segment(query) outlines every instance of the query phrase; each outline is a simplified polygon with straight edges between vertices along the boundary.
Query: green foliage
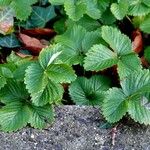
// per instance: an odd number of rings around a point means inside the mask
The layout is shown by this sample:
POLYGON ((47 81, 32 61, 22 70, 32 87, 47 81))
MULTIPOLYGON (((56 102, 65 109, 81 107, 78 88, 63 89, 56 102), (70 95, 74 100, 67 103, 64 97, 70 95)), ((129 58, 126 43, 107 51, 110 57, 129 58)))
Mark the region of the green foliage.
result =
POLYGON ((63 64, 61 60, 59 60, 59 57, 61 53, 60 48, 61 50, 61 46, 60 45, 56 45, 54 48, 52 47, 45 48, 40 54, 39 57, 39 61, 30 65, 27 69, 26 72, 25 77, 25 81, 26 87, 31 95, 31 98, 34 104, 38 106, 42 106, 48 103, 54 103, 61 100, 62 98, 63 90, 61 86, 60 87, 60 83, 67 83, 72 81, 75 80, 76 76, 75 77, 74 72, 70 66, 63 64))
POLYGON ((113 66, 116 65, 118 66, 118 72, 121 79, 127 76, 135 70, 140 70, 141 68, 140 61, 137 55, 133 52, 131 44, 131 42, 127 36, 123 34, 121 34, 121 32, 115 28, 107 26, 103 26, 102 29, 102 38, 109 44, 110 48, 107 47, 101 44, 97 45, 94 45, 86 55, 87 55, 84 62, 85 62, 84 66, 86 70, 99 71, 113 66), (129 60, 133 59, 132 60, 132 61, 129 60))
POLYGON ((61 45, 55 45, 46 48, 42 50, 39 56, 39 59, 35 61, 32 61, 31 58, 26 58, 22 59, 17 56, 13 52, 7 60, 9 62, 0 66, 0 78, 3 80, 0 83, 0 100, 4 105, 0 110, 0 114, 1 122, 0 120, 1 130, 6 131, 15 131, 24 127, 29 123, 33 127, 43 129, 46 125, 54 120, 53 115, 54 117, 53 110, 53 104, 57 104, 61 101, 64 91, 61 83, 69 83, 75 80, 76 76, 74 73, 73 69, 69 66, 63 63, 59 57, 61 54, 61 45))
POLYGON ((100 32, 99 30, 95 31, 87 32, 86 29, 81 26, 77 25, 74 25, 72 28, 71 25, 63 35, 56 36, 55 41, 56 42, 61 44, 62 46, 63 44, 63 49, 62 49, 64 53, 62 54, 62 58, 63 62, 65 62, 72 65, 79 64, 83 64, 83 60, 87 51, 95 44, 99 43, 101 41, 100 32))
POLYGON ((146 47, 146 49, 144 51, 144 56, 146 60, 150 63, 150 46, 146 47))
POLYGON ((102 107, 103 113, 105 117, 108 121, 113 123, 118 121, 128 112, 130 115, 134 120, 140 122, 138 123, 150 124, 150 111, 143 105, 142 104, 142 98, 145 97, 147 92, 150 92, 150 74, 149 70, 141 70, 143 71, 134 72, 128 76, 128 77, 121 81, 121 88, 113 88, 108 91, 102 107))
POLYGON ((108 90, 108 89, 110 85, 110 80, 108 78, 101 76, 93 76, 89 79, 88 79, 84 77, 80 77, 75 80, 71 85, 69 89, 69 92, 71 96, 71 99, 78 105, 94 105, 92 106, 98 105, 102 105, 103 99, 104 99, 105 91, 108 90))
POLYGON ((12 0, 1 0, 0 2, 0 6, 8 6, 14 10, 15 12, 15 16, 16 14, 17 19, 24 20, 26 20, 28 18, 32 11, 32 9, 31 5, 36 3, 38 1, 36 0, 14 0, 16 1, 12 0))

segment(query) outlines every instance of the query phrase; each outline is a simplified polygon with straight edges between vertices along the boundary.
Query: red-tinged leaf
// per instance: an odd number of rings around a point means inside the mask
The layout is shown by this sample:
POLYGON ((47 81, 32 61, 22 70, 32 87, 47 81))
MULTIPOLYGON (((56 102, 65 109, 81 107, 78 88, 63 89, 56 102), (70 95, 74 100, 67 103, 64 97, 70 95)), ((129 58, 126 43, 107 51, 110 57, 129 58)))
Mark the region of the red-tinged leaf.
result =
POLYGON ((143 40, 142 35, 140 31, 140 30, 137 29, 136 31, 133 31, 132 36, 132 41, 133 39, 132 45, 133 49, 136 53, 140 53, 143 49, 143 40))
POLYGON ((32 29, 22 30, 23 35, 24 34, 26 34, 30 36, 37 36, 35 37, 39 36, 43 36, 51 38, 55 36, 56 34, 56 32, 54 30, 46 28, 34 28, 36 29, 32 29))
POLYGON ((147 68, 150 66, 148 62, 144 57, 143 55, 141 58, 142 65, 147 68))
POLYGON ((20 32, 19 37, 20 39, 23 44, 25 45, 26 49, 30 50, 33 54, 39 54, 39 53, 42 49, 43 48, 47 47, 46 46, 42 44, 40 40, 29 36, 21 33, 20 32))

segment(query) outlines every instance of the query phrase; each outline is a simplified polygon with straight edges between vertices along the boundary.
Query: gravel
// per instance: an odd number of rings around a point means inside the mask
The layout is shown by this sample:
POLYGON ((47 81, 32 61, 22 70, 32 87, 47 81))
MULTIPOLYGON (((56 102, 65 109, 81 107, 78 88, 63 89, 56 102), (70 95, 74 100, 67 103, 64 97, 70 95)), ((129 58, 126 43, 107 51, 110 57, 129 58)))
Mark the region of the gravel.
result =
POLYGON ((39 130, 28 127, 14 133, 8 133, 0 132, 0 150, 150 150, 150 127, 146 127, 146 126, 131 122, 124 123, 124 124, 120 123, 117 128, 116 137, 114 146, 112 146, 111 129, 101 129, 99 126, 104 123, 104 119, 100 114, 99 108, 88 107, 70 106, 61 106, 56 108, 56 119, 54 123, 47 128, 42 130, 39 130))

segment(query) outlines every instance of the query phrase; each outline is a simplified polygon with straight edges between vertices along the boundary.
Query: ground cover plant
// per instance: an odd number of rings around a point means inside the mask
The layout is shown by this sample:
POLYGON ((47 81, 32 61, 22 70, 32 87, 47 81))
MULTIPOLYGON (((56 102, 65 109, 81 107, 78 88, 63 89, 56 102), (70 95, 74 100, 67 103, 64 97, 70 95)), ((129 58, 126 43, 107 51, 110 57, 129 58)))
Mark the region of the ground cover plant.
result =
POLYGON ((119 121, 123 118, 130 117, 136 122, 147 125, 150 124, 150 43, 150 4, 149 0, 135 0, 131 1, 127 0, 48 0, 0 0, 0 129, 7 132, 18 130, 28 125, 40 129, 46 127, 47 123, 53 122, 55 114, 54 109, 54 105, 70 104, 98 106, 102 111, 104 118, 110 123, 115 123, 119 121))

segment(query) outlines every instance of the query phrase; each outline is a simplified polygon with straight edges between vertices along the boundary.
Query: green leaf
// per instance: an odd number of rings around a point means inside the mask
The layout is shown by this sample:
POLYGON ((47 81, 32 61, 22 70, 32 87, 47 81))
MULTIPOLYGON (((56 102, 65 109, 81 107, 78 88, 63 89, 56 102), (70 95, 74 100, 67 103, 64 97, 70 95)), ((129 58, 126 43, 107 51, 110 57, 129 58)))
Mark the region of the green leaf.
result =
POLYGON ((107 42, 117 55, 121 56, 124 55, 128 54, 133 52, 132 47, 132 45, 130 39, 125 35, 121 33, 118 29, 111 27, 107 26, 103 26, 102 29, 102 38, 107 42))
POLYGON ((65 0, 49 0, 49 2, 53 5, 60 5, 64 4, 65 0))
POLYGON ((126 55, 120 57, 119 61, 118 62, 118 70, 117 68, 119 75, 120 79, 122 79, 126 77, 130 74, 135 71, 138 71, 142 69, 140 58, 135 54, 133 53, 126 55))
POLYGON ((0 89, 4 87, 7 82, 5 77, 4 77, 0 75, 0 89))
POLYGON ((76 22, 72 20, 71 19, 67 20, 66 24, 69 26, 73 26, 75 23, 83 27, 88 31, 93 31, 97 29, 101 26, 99 22, 98 21, 93 19, 86 15, 84 15, 80 20, 76 22))
POLYGON ((13 78, 13 74, 11 70, 8 68, 4 67, 0 67, 0 75, 6 78, 13 78))
POLYGON ((146 108, 146 107, 141 104, 141 98, 141 97, 134 100, 130 100, 128 104, 128 113, 130 114, 131 118, 138 122, 142 124, 144 123, 146 125, 150 125, 150 110, 146 108))
POLYGON ((102 108, 103 114, 107 121, 110 121, 108 122, 113 123, 119 121, 126 113, 128 109, 128 106, 125 98, 126 98, 125 94, 123 93, 122 89, 117 88, 113 88, 111 89, 107 92, 106 97, 104 100, 104 102, 102 106, 102 108))
POLYGON ((26 85, 27 90, 28 88, 29 93, 37 93, 43 90, 46 86, 48 82, 47 76, 44 74, 44 70, 43 69, 40 65, 39 63, 34 63, 32 64, 27 68, 24 81, 26 85))
POLYGON ((144 22, 143 20, 141 24, 140 23, 140 28, 143 32, 148 33, 150 33, 150 16, 149 14, 146 18, 145 16, 144 22))
POLYGON ((22 128, 26 126, 28 121, 30 117, 30 112, 27 106, 27 105, 24 104, 20 102, 12 102, 8 104, 0 109, 0 121, 1 129, 4 131, 9 132, 7 131, 11 132, 9 131, 15 131, 22 128))
POLYGON ((130 2, 129 10, 128 13, 129 15, 138 16, 143 16, 149 13, 150 12, 150 8, 146 5, 140 0, 132 0, 132 2, 130 2))
POLYGON ((14 0, 16 1, 12 1, 10 5, 10 7, 12 7, 15 11, 17 19, 24 20, 26 20, 28 18, 32 11, 31 5, 37 2, 37 0, 14 0))
POLYGON ((63 61, 64 62, 71 65, 82 64, 83 64, 83 60, 87 51, 95 44, 99 43, 101 40, 99 31, 87 32, 82 26, 74 25, 73 27, 69 27, 67 31, 62 35, 56 37, 55 41, 60 44, 63 45, 63 52, 61 56, 61 58, 63 61))
POLYGON ((121 81, 121 86, 126 96, 129 96, 134 94, 135 95, 141 95, 141 93, 143 93, 150 92, 150 71, 148 70, 142 70, 140 71, 136 71, 131 74, 125 78, 125 79, 121 81))
POLYGON ((30 23, 32 28, 41 28, 45 27, 46 23, 56 17, 56 12, 55 14, 54 6, 50 6, 46 7, 47 8, 37 6, 33 6, 33 8, 31 16, 29 20, 30 23))
POLYGON ((69 0, 65 0, 64 4, 64 8, 66 12, 66 13, 69 17, 70 18, 75 21, 78 21, 82 16, 83 18, 84 13, 85 15, 86 9, 86 2, 84 1, 78 0, 80 1, 69 0))
POLYGON ((0 96, 1 102, 6 103, 4 104, 8 104, 12 102, 20 102, 25 100, 26 101, 29 97, 29 95, 26 89, 25 90, 25 86, 23 82, 18 82, 14 80, 9 80, 5 86, 0 90, 0 96))
POLYGON ((146 60, 150 63, 150 46, 146 47, 146 49, 144 51, 144 56, 146 60))
POLYGON ((71 67, 65 64, 52 64, 47 68, 46 72, 48 76, 49 79, 57 83, 70 83, 70 82, 75 80, 76 78, 75 73, 71 67))
POLYGON ((43 106, 47 104, 48 103, 52 104, 57 103, 61 100, 62 100, 63 93, 64 91, 62 86, 53 82, 49 81, 49 82, 46 87, 45 87, 43 91, 38 91, 40 92, 31 94, 32 99, 31 97, 31 99, 33 103, 37 106, 43 106))
POLYGON ((0 38, 0 46, 10 48, 20 47, 20 44, 18 40, 14 34, 12 34, 7 36, 1 37, 0 38))
POLYGON ((95 71, 103 70, 117 64, 118 60, 116 54, 109 49, 105 46, 100 44, 101 45, 94 45, 91 49, 87 54, 87 58, 86 56, 84 63, 84 67, 86 70, 90 70, 95 71))
POLYGON ((89 79, 85 78, 86 77, 81 77, 77 78, 77 80, 72 83, 69 89, 69 92, 72 100, 78 105, 101 105, 103 101, 104 97, 104 92, 109 88, 110 82, 108 79, 108 78, 101 76, 93 76, 89 79))
POLYGON ((99 8, 98 10, 97 0, 86 0, 86 14, 92 18, 95 19, 99 19, 101 16, 101 12, 99 8))
POLYGON ((30 123, 32 127, 41 129, 46 127, 47 123, 52 123, 50 122, 54 121, 54 117, 53 110, 52 106, 48 105, 42 106, 44 107, 39 107, 32 105, 30 108, 32 112, 30 116, 29 123, 30 123))
POLYGON ((0 0, 0 6, 4 7, 2 6, 8 6, 11 2, 13 0, 0 0))
POLYGON ((128 4, 126 0, 121 0, 118 4, 116 3, 112 3, 111 6, 111 10, 114 15, 118 20, 122 20, 124 18, 128 11, 128 4))

